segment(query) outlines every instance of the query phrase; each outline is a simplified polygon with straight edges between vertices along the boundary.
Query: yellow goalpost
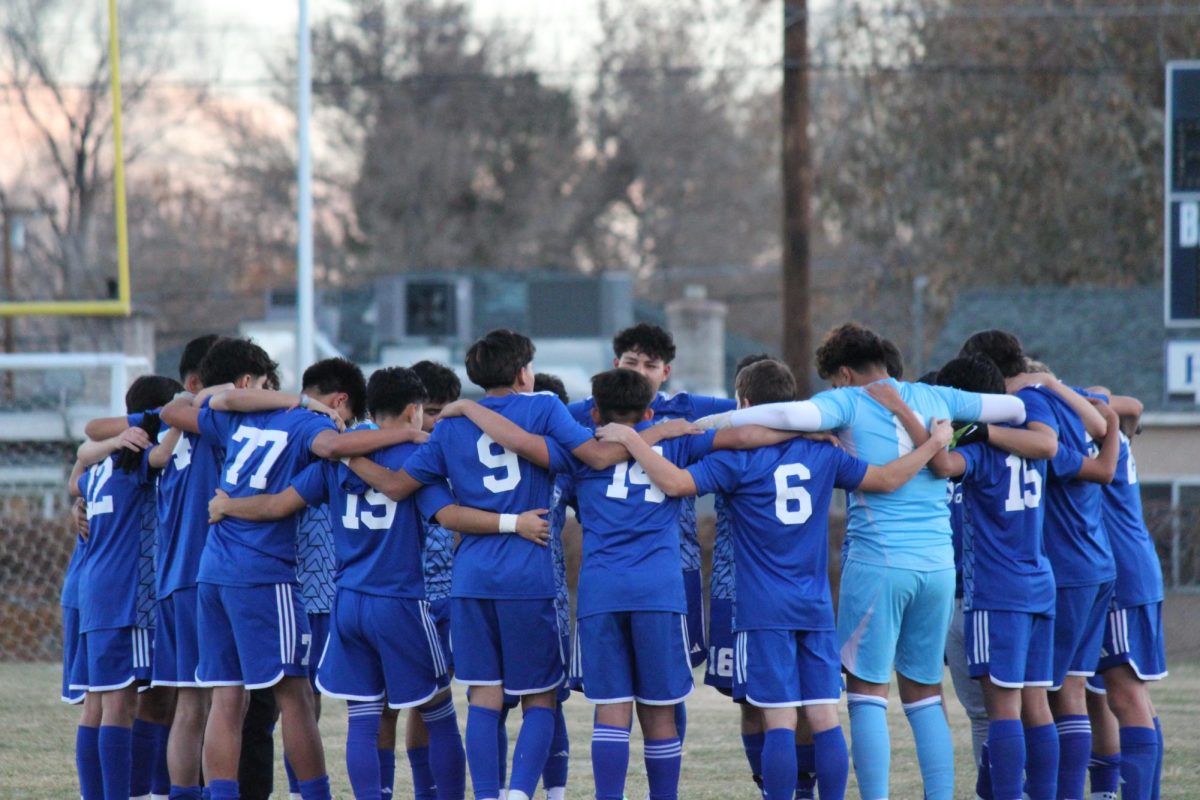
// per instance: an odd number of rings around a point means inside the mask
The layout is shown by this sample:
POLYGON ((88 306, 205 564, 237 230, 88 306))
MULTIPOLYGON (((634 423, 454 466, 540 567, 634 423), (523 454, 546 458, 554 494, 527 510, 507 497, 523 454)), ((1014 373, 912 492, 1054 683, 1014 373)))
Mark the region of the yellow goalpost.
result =
POLYGON ((7 301, 0 302, 0 317, 59 315, 96 316, 128 316, 131 312, 131 300, 123 145, 117 0, 108 0, 109 36, 109 53, 111 80, 111 99, 113 110, 114 196, 118 268, 117 299, 103 300, 7 301))

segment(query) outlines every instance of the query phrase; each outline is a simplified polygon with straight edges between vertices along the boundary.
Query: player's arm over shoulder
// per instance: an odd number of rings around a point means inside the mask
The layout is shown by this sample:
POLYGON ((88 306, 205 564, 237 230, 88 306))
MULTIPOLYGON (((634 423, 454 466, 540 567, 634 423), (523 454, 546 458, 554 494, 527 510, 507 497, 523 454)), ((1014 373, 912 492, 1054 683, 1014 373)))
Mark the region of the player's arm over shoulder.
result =
POLYGON ((936 420, 933 424, 929 439, 916 449, 882 466, 869 465, 857 489, 864 491, 886 493, 896 491, 910 480, 940 451, 944 449, 950 440, 953 431, 949 422, 945 420, 936 420))
POLYGON ((282 492, 238 498, 229 497, 226 493, 219 489, 209 503, 209 522, 216 522, 225 517, 231 517, 253 521, 268 521, 286 518, 302 510, 307 504, 294 487, 290 486, 282 492))

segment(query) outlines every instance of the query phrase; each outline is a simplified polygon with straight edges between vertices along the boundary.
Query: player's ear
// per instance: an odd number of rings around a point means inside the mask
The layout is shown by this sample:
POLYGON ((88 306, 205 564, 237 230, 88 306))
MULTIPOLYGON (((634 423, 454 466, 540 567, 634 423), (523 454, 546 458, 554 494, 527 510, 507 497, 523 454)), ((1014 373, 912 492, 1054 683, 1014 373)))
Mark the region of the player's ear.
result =
POLYGON ((602 423, 600 415, 597 407, 594 404, 590 410, 590 415, 594 425, 599 427, 602 423))
POLYGON ((654 416, 654 410, 648 406, 643 414, 642 421, 651 421, 654 416))
POLYGON ((234 387, 241 389, 251 387, 254 381, 254 377, 248 373, 240 376, 234 381, 234 387))
POLYGON ((404 408, 403 417, 408 424, 419 427, 423 414, 423 404, 411 403, 404 408))
POLYGON ((620 360, 619 357, 614 357, 612 363, 612 365, 614 369, 619 368, 620 364, 620 360))
POLYGON ((669 379, 671 372, 671 364, 665 363, 663 367, 663 380, 664 384, 669 379))

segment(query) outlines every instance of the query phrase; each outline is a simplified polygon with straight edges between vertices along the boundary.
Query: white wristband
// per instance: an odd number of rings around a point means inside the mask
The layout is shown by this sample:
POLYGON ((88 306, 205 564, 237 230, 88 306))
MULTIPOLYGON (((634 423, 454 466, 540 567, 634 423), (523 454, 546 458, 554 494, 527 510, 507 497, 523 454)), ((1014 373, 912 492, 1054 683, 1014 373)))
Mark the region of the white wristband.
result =
POLYGON ((499 515, 499 522, 498 529, 500 533, 515 533, 517 529, 517 525, 518 515, 512 514, 502 514, 499 515))

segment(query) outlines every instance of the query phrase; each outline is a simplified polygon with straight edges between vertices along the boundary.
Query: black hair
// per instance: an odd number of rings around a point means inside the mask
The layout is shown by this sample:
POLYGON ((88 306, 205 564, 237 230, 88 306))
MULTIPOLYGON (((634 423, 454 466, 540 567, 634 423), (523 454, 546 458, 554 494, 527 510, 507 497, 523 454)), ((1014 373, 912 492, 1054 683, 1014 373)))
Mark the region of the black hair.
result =
POLYGON ((366 387, 366 407, 371 416, 377 420, 381 417, 399 416, 409 404, 423 405, 429 398, 428 391, 415 369, 399 367, 380 368, 372 373, 366 387))
POLYGON ((654 392, 648 380, 639 372, 623 369, 613 369, 594 375, 591 381, 593 399, 602 423, 615 422, 635 423, 641 420, 654 397, 654 392))
POLYGON ((937 385, 948 386, 967 391, 979 393, 1005 394, 1004 376, 994 362, 981 356, 968 356, 955 358, 942 367, 937 376, 937 385))
POLYGON ((345 358, 328 358, 317 362, 307 368, 303 374, 301 384, 302 391, 320 394, 328 394, 342 392, 347 393, 349 406, 353 418, 360 419, 364 416, 366 409, 366 381, 362 371, 357 365, 345 358))
POLYGON ((179 369, 180 381, 185 381, 190 374, 198 372, 200 364, 211 347, 220 337, 216 334, 207 334, 193 339, 186 344, 181 355, 179 369))
POLYGON ((882 338, 867 327, 854 323, 846 323, 830 331, 816 351, 816 357, 818 372, 821 378, 828 379, 842 367, 847 367, 861 373, 871 367, 881 367, 886 369, 887 355, 882 338))
POLYGON ((735 381, 736 394, 748 405, 752 406, 766 403, 792 401, 796 399, 797 387, 794 375, 787 365, 777 360, 767 359, 753 363, 737 374, 735 381))
POLYGON ((281 387, 281 380, 277 369, 272 369, 266 374, 264 383, 262 388, 273 391, 278 391, 281 387))
POLYGON ((614 355, 618 360, 623 353, 630 351, 640 353, 651 358, 660 360, 665 364, 672 363, 676 354, 676 348, 670 333, 661 327, 645 323, 641 323, 617 332, 612 342, 614 355))
POLYGON ((735 367, 735 381, 737 375, 741 373, 744 369, 752 365, 772 358, 769 354, 763 353, 752 354, 747 355, 739 359, 735 367))
POLYGON ((428 360, 422 360, 412 365, 411 369, 416 373, 425 387, 428 394, 428 401, 439 404, 444 405, 459 399, 461 392, 461 383, 454 370, 443 364, 428 360))
POLYGON ((1026 359, 1022 344, 1017 336, 1006 331, 994 329, 975 332, 965 341, 960 350, 959 357, 978 356, 991 360, 999 369, 1004 378, 1009 378, 1026 372, 1026 359))
POLYGON ((215 341, 204 356, 198 367, 202 384, 206 387, 235 382, 244 375, 248 374, 254 377, 266 376, 276 371, 279 367, 262 348, 247 338, 222 337, 215 341))
POLYGON ((558 376, 547 373, 536 373, 534 381, 534 392, 541 392, 549 391, 555 394, 563 404, 567 404, 571 401, 562 380, 558 376))
POLYGON ((533 361, 535 347, 528 337, 508 329, 498 329, 491 331, 471 345, 466 354, 465 363, 468 379, 485 390, 511 387, 516 381, 522 369, 533 361))
MULTIPOLYGON (((150 375, 140 377, 134 381, 127 391, 125 398, 126 409, 128 414, 141 413, 142 419, 139 425, 148 435, 151 441, 156 441, 161 428, 161 423, 157 410, 171 401, 176 394, 183 390, 183 386, 173 379, 165 376, 150 375)), ((115 466, 126 472, 131 472, 137 469, 145 453, 122 448, 116 453, 115 466)))
POLYGON ((898 380, 902 379, 904 371, 904 364, 902 355, 897 345, 889 339, 883 337, 882 341, 885 358, 885 366, 889 377, 898 380))
POLYGON ((930 385, 937 385, 938 370, 932 370, 927 372, 918 378, 917 383, 920 383, 930 385))

